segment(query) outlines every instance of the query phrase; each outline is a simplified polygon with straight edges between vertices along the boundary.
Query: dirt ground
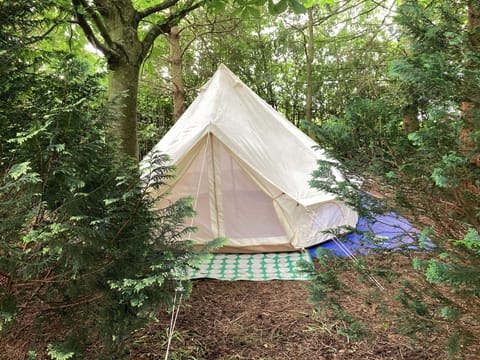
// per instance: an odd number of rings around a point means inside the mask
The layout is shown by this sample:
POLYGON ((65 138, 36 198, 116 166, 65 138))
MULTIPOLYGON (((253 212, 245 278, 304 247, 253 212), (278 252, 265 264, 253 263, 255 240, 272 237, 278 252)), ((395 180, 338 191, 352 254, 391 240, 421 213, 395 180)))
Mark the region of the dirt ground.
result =
MULTIPOLYGON (((168 359, 213 360, 253 359, 264 360, 296 359, 401 360, 431 359, 440 360, 448 358, 443 345, 445 340, 433 334, 415 343, 395 331, 396 326, 395 319, 388 316, 375 301, 368 301, 368 297, 379 293, 369 281, 359 282, 353 271, 347 271, 341 279, 346 288, 354 288, 355 292, 342 298, 341 302, 366 328, 365 334, 357 338, 345 335, 346 324, 339 320, 330 321, 321 310, 317 310, 309 299, 311 281, 268 281, 262 282, 240 281, 233 282, 205 279, 192 281, 193 287, 190 298, 182 302, 176 324, 168 359)), ((136 360, 147 359, 164 359, 167 347, 167 332, 170 322, 170 314, 163 310, 158 315, 160 320, 134 334, 127 342, 128 359, 136 360)), ((31 325, 25 325, 7 338, 0 339, 0 360, 27 359, 28 345, 35 330, 31 325)), ((394 295, 399 287, 399 279, 386 276, 375 275, 385 287, 380 296, 390 305, 394 305, 394 295)), ((407 257, 393 255, 381 260, 385 270, 394 267, 396 271, 411 269, 411 263, 407 257)), ((465 351, 459 359, 479 359, 480 348, 478 344, 465 351)), ((44 353, 37 353, 36 359, 47 359, 44 353)), ((55 328, 47 329, 46 339, 49 333, 55 335, 55 328)), ((39 349, 46 349, 46 344, 37 344, 39 349)), ((90 354, 94 354, 97 345, 93 344, 90 354)), ((95 355, 86 355, 85 358, 95 360, 95 355)), ((33 310, 29 314, 34 318, 35 314, 33 310)))
MULTIPOLYGON (((388 326, 380 322, 376 309, 367 307, 354 299, 346 299, 356 311, 362 313, 367 322, 371 319, 369 335, 361 339, 351 339, 338 333, 341 324, 322 321, 320 316, 313 311, 312 303, 307 300, 309 293, 308 282, 286 281, 249 282, 245 281, 229 282, 207 279, 194 281, 192 295, 182 306, 179 313, 170 350, 170 359, 322 359, 446 359, 447 355, 441 347, 435 344, 425 343, 421 347, 415 346, 406 338, 387 330, 388 326)), ((160 321, 136 335, 132 342, 131 349, 132 359, 164 359, 166 346, 166 330, 169 326, 170 318, 169 314, 161 314, 160 321)))

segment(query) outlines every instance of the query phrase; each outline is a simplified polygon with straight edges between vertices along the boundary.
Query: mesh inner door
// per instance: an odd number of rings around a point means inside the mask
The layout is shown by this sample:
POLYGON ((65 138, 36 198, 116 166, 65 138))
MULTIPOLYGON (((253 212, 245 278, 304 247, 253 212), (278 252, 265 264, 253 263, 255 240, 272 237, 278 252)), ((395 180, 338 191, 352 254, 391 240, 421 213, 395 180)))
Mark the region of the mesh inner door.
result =
POLYGON ((262 238, 270 238, 274 237, 285 236, 285 231, 279 221, 273 205, 272 199, 263 192, 245 171, 240 166, 237 161, 233 158, 221 142, 213 137, 213 142, 215 157, 215 167, 217 182, 217 191, 221 192, 217 198, 221 203, 221 210, 223 214, 223 226, 226 237, 234 239, 249 239, 256 238, 261 242, 262 238))
POLYGON ((193 225, 199 230, 191 234, 191 239, 198 239, 208 241, 218 236, 217 230, 212 227, 211 215, 214 210, 211 206, 209 183, 209 170, 211 167, 211 154, 207 142, 200 150, 198 154, 180 180, 174 186, 171 190, 171 195, 167 198, 174 200, 184 197, 194 197, 194 201, 196 213, 192 223, 192 218, 187 218, 184 223, 188 226, 193 225))

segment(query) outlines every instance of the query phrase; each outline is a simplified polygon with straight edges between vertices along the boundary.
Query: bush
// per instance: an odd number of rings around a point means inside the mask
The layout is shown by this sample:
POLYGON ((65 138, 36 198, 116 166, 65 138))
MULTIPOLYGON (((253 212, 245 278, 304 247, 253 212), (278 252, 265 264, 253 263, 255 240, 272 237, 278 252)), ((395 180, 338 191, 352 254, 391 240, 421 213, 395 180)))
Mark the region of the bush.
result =
MULTIPOLYGON (((439 334, 452 359, 467 353, 468 346, 478 341, 478 321, 480 282, 480 254, 478 250, 480 226, 480 166, 477 160, 480 153, 479 143, 479 52, 478 48, 479 26, 467 23, 467 8, 478 5, 466 1, 454 2, 441 1, 424 5, 420 2, 407 0, 398 7, 397 21, 406 39, 406 56, 391 62, 388 75, 394 86, 379 99, 354 99, 346 109, 344 116, 326 123, 318 131, 319 137, 343 164, 346 181, 332 186, 329 171, 332 164, 321 164, 312 181, 313 186, 333 193, 359 211, 362 217, 384 211, 397 211, 415 221, 415 225, 425 227, 417 245, 420 250, 427 236, 437 247, 427 253, 405 252, 414 268, 395 275, 400 281, 395 300, 378 298, 381 306, 388 305, 390 318, 397 322, 397 331, 424 342, 439 334), (407 104, 415 109, 419 128, 407 134, 401 130, 401 115, 407 104), (381 201, 369 201, 368 186, 373 182, 375 191, 383 193, 381 201), (360 186, 358 181, 348 181, 362 172, 366 181, 360 186)), ((321 278, 316 278, 313 289, 322 287, 321 278)), ((368 269, 371 274, 379 271, 375 264, 368 269)), ((316 297, 315 301, 320 304, 329 297, 316 297)), ((381 259, 388 258, 382 252, 381 259)), ((334 275, 341 276, 341 271, 334 275)))
POLYGON ((32 78, 27 75, 28 71, 15 73, 15 81, 28 81, 28 85, 19 82, 7 88, 10 107, 2 103, 1 131, 10 137, 1 139, 2 161, 0 184, 0 273, 4 280, 0 289, 0 317, 3 336, 25 325, 21 323, 24 313, 36 309, 37 336, 32 335, 32 347, 44 341, 50 342, 47 353, 53 358, 77 358, 100 339, 103 345, 95 350, 97 358, 121 357, 125 352, 125 337, 153 318, 160 307, 171 303, 175 287, 180 285, 189 290, 189 283, 181 280, 184 268, 195 261, 189 244, 174 241, 193 230, 183 225, 183 218, 193 215, 190 199, 181 200, 164 209, 155 210, 153 205, 156 201, 145 186, 145 180, 153 187, 161 186, 173 174, 163 155, 154 156, 151 161, 151 178, 141 180, 137 164, 119 154, 114 143, 106 143, 108 124, 101 102, 103 89, 99 82, 101 75, 89 75, 85 64, 68 54, 51 53, 49 64, 32 78), (46 329, 53 326, 58 329, 53 338, 46 329))

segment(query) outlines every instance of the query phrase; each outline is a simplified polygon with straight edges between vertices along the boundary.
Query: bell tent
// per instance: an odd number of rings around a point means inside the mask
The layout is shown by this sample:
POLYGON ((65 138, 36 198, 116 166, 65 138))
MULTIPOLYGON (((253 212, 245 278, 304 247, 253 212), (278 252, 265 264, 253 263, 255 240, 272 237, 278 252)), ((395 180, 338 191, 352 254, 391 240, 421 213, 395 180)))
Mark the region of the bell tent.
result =
POLYGON ((310 187, 311 174, 317 167, 317 159, 328 159, 323 151, 316 149, 316 143, 282 116, 252 91, 224 65, 220 65, 213 77, 201 88, 198 96, 183 115, 151 151, 167 154, 176 168, 176 177, 165 188, 158 190, 169 194, 157 205, 164 208, 170 202, 186 196, 193 196, 196 214, 190 223, 198 229, 191 237, 194 242, 203 244, 217 237, 229 238, 221 252, 271 252, 292 251, 312 246, 326 241, 334 236, 325 230, 347 226, 355 227, 358 217, 355 211, 336 199, 333 195, 310 187))

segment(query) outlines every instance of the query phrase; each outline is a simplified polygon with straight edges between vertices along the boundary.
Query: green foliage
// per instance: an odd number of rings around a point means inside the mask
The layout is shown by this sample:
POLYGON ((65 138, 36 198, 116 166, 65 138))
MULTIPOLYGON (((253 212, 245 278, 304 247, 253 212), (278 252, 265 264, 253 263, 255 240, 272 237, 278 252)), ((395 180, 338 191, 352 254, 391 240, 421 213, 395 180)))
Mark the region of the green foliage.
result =
POLYGON ((425 279, 431 283, 442 285, 448 285, 454 292, 460 292, 465 296, 470 296, 477 297, 480 293, 480 270, 478 266, 478 262, 480 254, 479 247, 479 236, 477 231, 473 229, 469 229, 464 238, 465 239, 454 241, 455 248, 442 253, 437 258, 431 259, 418 269, 425 272, 425 279))
MULTIPOLYGON (((371 218, 376 215, 385 213, 391 209, 386 202, 379 200, 372 196, 362 188, 362 183, 360 178, 350 170, 347 162, 347 165, 331 160, 320 160, 317 162, 318 168, 312 174, 312 178, 310 185, 315 188, 331 193, 344 203, 355 209, 360 216, 367 218, 371 218)), ((368 237, 373 240, 373 235, 365 234, 368 237)), ((339 229, 330 229, 334 232, 339 229)))
POLYGON ((334 324, 338 334, 349 338, 356 339, 364 337, 367 333, 366 325, 359 319, 350 313, 342 303, 342 299, 348 295, 354 295, 356 292, 350 289, 340 280, 339 275, 348 268, 347 260, 337 257, 326 249, 320 248, 316 251, 319 264, 318 270, 313 264, 305 262, 299 262, 299 269, 310 276, 312 280, 312 284, 310 288, 310 296, 309 300, 315 304, 318 314, 323 317, 323 321, 334 324))
POLYGON ((465 236, 462 240, 459 240, 454 243, 456 246, 463 247, 467 249, 472 252, 472 254, 476 255, 480 255, 480 236, 477 230, 471 228, 467 232, 465 236))
MULTIPOLYGON (((49 60, 40 66, 33 62, 29 51, 20 48, 16 52, 23 67, 2 67, 0 97, 0 239, 0 274, 7 279, 7 286, 0 286, 0 321, 4 335, 22 325, 20 314, 26 309, 38 308, 39 312, 35 322, 39 329, 51 324, 58 330, 47 350, 51 359, 79 358, 88 351, 88 344, 101 339, 103 354, 96 354, 96 358, 120 357, 125 351, 125 338, 133 331, 154 318, 160 307, 171 303, 175 288, 180 282, 189 292, 190 286, 180 277, 186 266, 198 264, 188 244, 174 241, 194 230, 182 224, 184 219, 193 215, 190 200, 181 200, 164 209, 154 210, 155 199, 150 195, 145 182, 154 188, 163 185, 172 175, 172 168, 166 165, 166 158, 160 155, 154 156, 149 164, 151 171, 147 178, 141 180, 137 164, 118 154, 114 143, 108 141, 108 114, 105 110, 102 74, 92 73, 86 64, 70 54, 39 51, 37 58, 49 60)), ((40 330, 32 339, 32 346, 45 340, 40 330)), ((13 48, 20 43, 6 44, 13 48)))
POLYGON ((73 359, 75 356, 75 352, 68 350, 64 344, 55 345, 49 344, 47 349, 49 349, 47 353, 52 360, 66 360, 73 359))
POLYGON ((399 124, 398 110, 392 101, 385 99, 372 100, 357 98, 350 100, 345 109, 345 113, 343 117, 332 116, 320 126, 313 126, 312 130, 322 146, 327 149, 331 150, 336 158, 347 159, 354 159, 358 163, 363 161, 370 166, 370 170, 385 172, 392 168, 391 164, 396 162, 398 157, 409 150, 409 145, 402 133, 399 124))
POLYGON ((268 3, 268 8, 270 13, 275 14, 279 14, 285 11, 287 7, 288 3, 288 1, 286 0, 281 0, 276 3, 275 3, 271 0, 269 0, 268 3))
MULTIPOLYGON (((244 13, 240 16, 222 2, 214 2, 210 5, 221 6, 221 12, 209 12, 197 11, 189 15, 188 22, 181 23, 182 35, 184 79, 187 93, 187 103, 191 101, 199 86, 203 85, 216 69, 219 63, 224 63, 261 97, 297 126, 304 126, 305 111, 304 107, 306 86, 305 66, 306 16, 295 14, 289 1, 265 1, 271 11, 261 8, 260 14, 244 13)), ((379 5, 370 1, 352 4, 329 1, 304 1, 303 7, 312 7, 315 27, 315 60, 313 66, 313 110, 315 122, 325 121, 332 115, 341 117, 346 103, 352 95, 369 97, 382 91, 383 74, 379 71, 389 55, 390 39, 378 21, 378 17, 383 15, 379 5), (373 38, 368 34, 376 34, 373 38)), ((171 87, 167 79, 158 80, 169 70, 164 57, 154 49, 146 64, 154 64, 146 84, 152 84, 155 89, 151 102, 156 108, 159 97, 159 89, 171 87)), ((157 45, 162 49, 169 45, 158 40, 157 45)), ((239 2, 236 6, 250 6, 250 2, 239 2)), ((156 113, 168 113, 166 106, 156 113)))
MULTIPOLYGON (((344 115, 331 117, 314 130, 323 147, 329 149, 342 164, 337 166, 344 177, 337 180, 337 186, 327 186, 333 175, 329 167, 335 164, 322 163, 313 175, 312 186, 329 191, 359 210, 361 216, 368 215, 370 207, 374 214, 389 209, 408 213, 414 220, 430 217, 419 240, 419 248, 425 249, 426 238, 435 241, 436 249, 413 257, 413 271, 402 282, 396 297, 404 309, 397 313, 398 330, 422 341, 436 332, 447 338, 446 346, 452 359, 460 355, 475 338, 472 329, 479 325, 477 320, 470 321, 470 315, 479 309, 479 234, 480 194, 479 190, 480 168, 474 161, 479 152, 478 131, 478 110, 466 115, 460 105, 467 102, 477 110, 479 89, 478 42, 478 29, 467 29, 467 1, 420 2, 407 0, 399 6, 396 21, 400 27, 405 53, 389 64, 387 71, 391 82, 382 96, 350 99, 344 115), (364 187, 352 174, 366 170, 368 176, 373 176, 378 186, 377 191, 386 191, 381 201, 370 202, 364 187), (415 132, 407 134, 402 131, 402 113, 407 105, 414 105, 419 126, 415 132)), ((404 278, 401 273, 392 277, 404 278)))

